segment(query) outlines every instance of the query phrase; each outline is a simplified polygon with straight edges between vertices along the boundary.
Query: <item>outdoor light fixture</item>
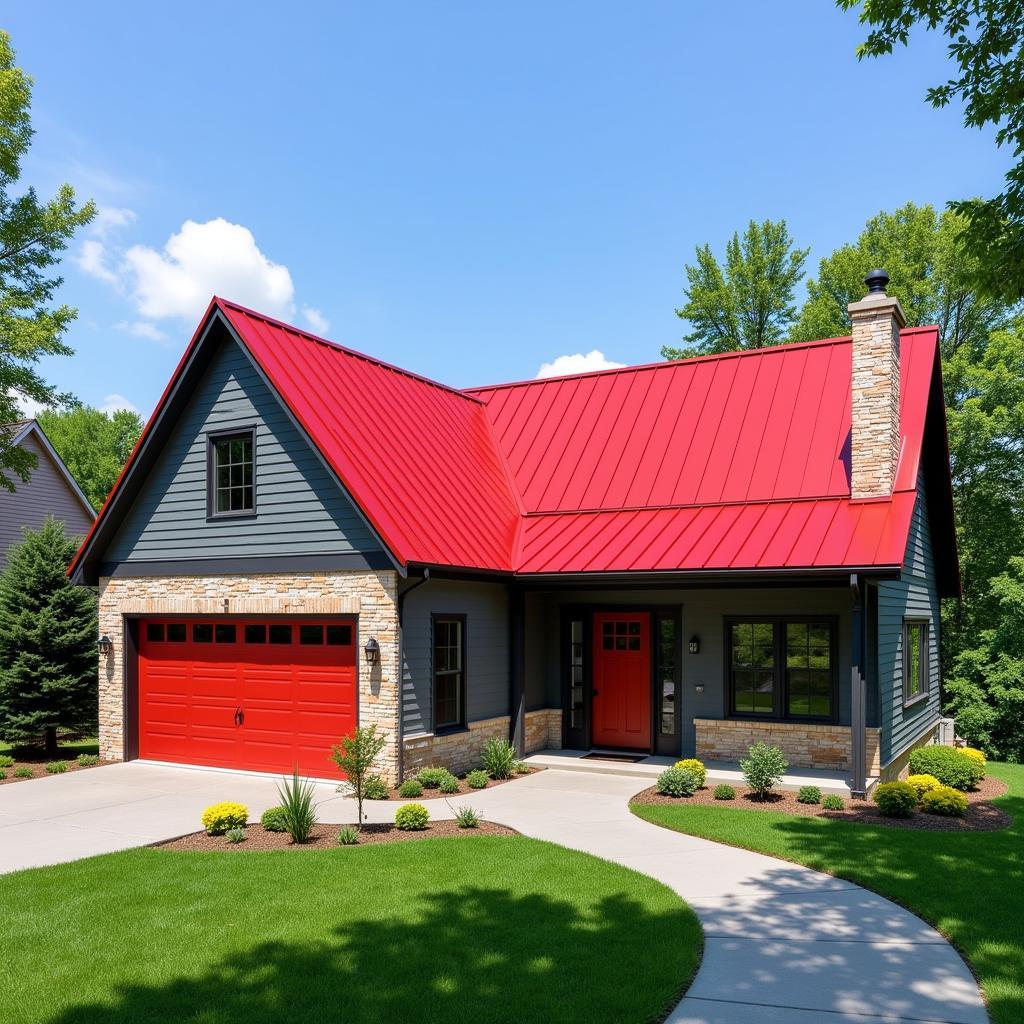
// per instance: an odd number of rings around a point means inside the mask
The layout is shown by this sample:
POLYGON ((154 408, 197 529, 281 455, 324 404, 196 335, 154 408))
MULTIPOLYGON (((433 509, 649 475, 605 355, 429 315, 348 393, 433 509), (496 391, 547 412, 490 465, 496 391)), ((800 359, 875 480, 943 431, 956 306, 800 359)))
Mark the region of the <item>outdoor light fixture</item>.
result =
POLYGON ((98 650, 100 655, 104 657, 111 653, 113 646, 112 642, 106 634, 103 634, 98 641, 98 650))
POLYGON ((371 665, 376 664, 379 660, 380 648, 377 639, 371 636, 367 640, 364 649, 366 662, 371 665))
POLYGON ((694 635, 689 641, 688 646, 689 653, 692 655, 698 654, 700 649, 700 641, 698 636, 694 635))

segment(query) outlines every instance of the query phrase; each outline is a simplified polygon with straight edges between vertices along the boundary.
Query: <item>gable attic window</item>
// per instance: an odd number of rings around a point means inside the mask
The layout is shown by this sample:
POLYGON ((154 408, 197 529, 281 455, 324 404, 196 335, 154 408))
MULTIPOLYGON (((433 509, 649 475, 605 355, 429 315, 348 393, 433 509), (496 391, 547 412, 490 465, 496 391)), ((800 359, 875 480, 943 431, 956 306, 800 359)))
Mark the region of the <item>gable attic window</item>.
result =
POLYGON ((242 430, 209 434, 208 469, 208 516, 214 518, 253 515, 255 511, 254 465, 254 427, 242 430))

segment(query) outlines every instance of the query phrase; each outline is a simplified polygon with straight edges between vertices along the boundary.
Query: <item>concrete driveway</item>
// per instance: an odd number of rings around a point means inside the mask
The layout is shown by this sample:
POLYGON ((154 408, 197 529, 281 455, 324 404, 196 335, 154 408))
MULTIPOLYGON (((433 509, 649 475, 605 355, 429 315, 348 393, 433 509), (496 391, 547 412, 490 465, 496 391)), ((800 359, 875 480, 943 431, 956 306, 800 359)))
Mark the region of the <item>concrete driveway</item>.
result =
MULTIPOLYGON (((849 882, 768 857, 662 829, 638 819, 628 811, 628 799, 648 785, 648 779, 549 770, 504 786, 457 797, 424 801, 434 817, 449 817, 460 804, 472 804, 488 819, 506 824, 525 834, 605 858, 657 878, 680 894, 700 916, 706 939, 703 962, 691 988, 668 1019, 671 1024, 814 1024, 820 1022, 985 1024, 988 1019, 977 985, 962 959, 938 933, 908 911, 849 882)), ((254 818, 277 801, 275 778, 129 763, 0 787, 0 871, 70 860, 157 841, 197 830, 203 807, 224 799, 244 801, 254 818)), ((354 822, 355 803, 338 795, 333 785, 319 785, 317 795, 321 822, 354 822)), ((395 803, 368 803, 370 821, 393 821, 395 803)))

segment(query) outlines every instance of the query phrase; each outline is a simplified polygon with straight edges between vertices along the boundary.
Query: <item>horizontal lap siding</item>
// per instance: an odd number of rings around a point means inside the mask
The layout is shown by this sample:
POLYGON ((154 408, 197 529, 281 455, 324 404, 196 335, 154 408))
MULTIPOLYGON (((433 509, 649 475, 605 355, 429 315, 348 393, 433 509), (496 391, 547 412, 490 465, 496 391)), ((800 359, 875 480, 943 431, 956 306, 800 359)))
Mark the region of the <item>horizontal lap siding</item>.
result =
POLYGON ((92 525, 92 519, 42 445, 34 435, 28 434, 20 445, 20 449, 36 454, 37 464, 27 483, 15 478, 16 490, 12 493, 0 488, 0 571, 4 567, 8 550, 11 545, 23 541, 23 528, 36 530, 42 527, 48 514, 63 522, 67 537, 83 537, 92 525))
POLYGON ((940 605, 936 580, 923 474, 918 482, 918 496, 911 527, 903 576, 901 580, 881 583, 878 590, 878 665, 880 713, 882 730, 881 753, 883 765, 912 743, 936 720, 940 713, 940 666, 939 661, 940 605), (906 616, 929 618, 929 643, 930 690, 928 699, 907 710, 903 709, 903 656, 902 643, 903 621, 906 616))
POLYGON ((448 613, 466 616, 466 646, 467 722, 480 721, 509 714, 509 605, 506 585, 500 584, 431 580, 408 595, 403 612, 403 646, 402 691, 404 730, 406 735, 433 730, 431 616, 448 613))
POLYGON ((214 358, 201 385, 187 407, 105 557, 106 562, 138 561, 380 552, 381 547, 237 344, 229 339, 214 358), (256 515, 253 519, 207 521, 207 431, 256 426, 256 515))

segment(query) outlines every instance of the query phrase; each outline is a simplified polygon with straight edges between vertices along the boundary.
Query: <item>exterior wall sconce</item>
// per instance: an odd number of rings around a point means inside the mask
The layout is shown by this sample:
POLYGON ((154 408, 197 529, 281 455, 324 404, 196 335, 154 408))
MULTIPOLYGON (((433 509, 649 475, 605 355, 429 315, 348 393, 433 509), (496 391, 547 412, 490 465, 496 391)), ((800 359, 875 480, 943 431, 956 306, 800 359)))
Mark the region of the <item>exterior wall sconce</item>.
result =
POLYGON ((106 634, 103 634, 98 641, 98 650, 101 657, 105 657, 109 655, 113 648, 112 642, 106 634))
POLYGON ((703 694, 705 690, 705 685, 699 683, 695 685, 695 692, 698 694, 703 694))
POLYGON ((691 655, 695 655, 699 653, 700 649, 700 641, 698 636, 695 635, 691 637, 688 643, 688 650, 691 655))
POLYGON ((365 657, 367 664, 371 665, 378 664, 380 652, 379 642, 372 636, 367 639, 364 649, 365 657))

